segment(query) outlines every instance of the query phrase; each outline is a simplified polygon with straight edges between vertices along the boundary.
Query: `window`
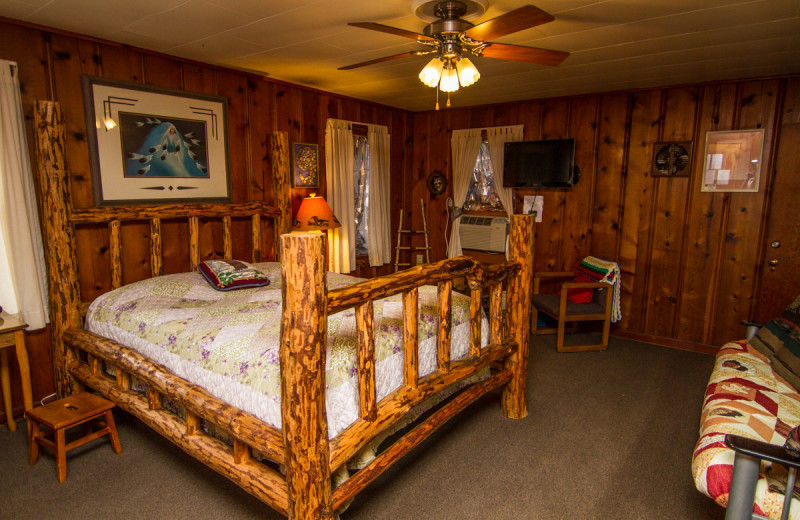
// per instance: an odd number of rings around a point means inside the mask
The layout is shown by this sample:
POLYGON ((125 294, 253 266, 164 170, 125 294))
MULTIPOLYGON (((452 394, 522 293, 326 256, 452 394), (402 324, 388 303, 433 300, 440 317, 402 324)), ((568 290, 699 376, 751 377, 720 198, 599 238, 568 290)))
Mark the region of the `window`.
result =
POLYGON ((357 256, 367 256, 369 266, 379 266, 389 262, 391 258, 389 209, 390 205, 389 189, 390 163, 390 138, 387 126, 355 123, 343 120, 328 119, 326 126, 326 199, 342 226, 329 232, 329 249, 330 271, 348 273, 356 269, 357 256))
POLYGON ((487 139, 483 139, 481 143, 467 194, 463 205, 463 209, 469 211, 487 211, 505 213, 505 209, 497 192, 495 185, 495 178, 491 158, 488 141, 487 139))

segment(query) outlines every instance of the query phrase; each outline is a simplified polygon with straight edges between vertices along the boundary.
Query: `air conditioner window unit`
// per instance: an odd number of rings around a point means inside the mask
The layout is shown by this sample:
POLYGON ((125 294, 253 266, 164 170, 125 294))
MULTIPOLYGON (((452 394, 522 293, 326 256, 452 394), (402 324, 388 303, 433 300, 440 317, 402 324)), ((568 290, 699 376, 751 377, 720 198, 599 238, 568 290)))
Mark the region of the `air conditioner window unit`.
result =
POLYGON ((461 217, 460 231, 461 249, 469 249, 496 252, 505 252, 506 237, 508 230, 508 218, 465 215, 461 217))

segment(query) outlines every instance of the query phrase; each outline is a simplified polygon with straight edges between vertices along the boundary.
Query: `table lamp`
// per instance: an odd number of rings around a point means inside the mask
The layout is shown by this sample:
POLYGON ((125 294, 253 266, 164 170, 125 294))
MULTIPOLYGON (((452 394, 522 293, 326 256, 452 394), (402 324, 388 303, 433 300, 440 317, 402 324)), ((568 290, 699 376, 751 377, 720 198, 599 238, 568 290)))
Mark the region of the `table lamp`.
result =
POLYGON ((304 198, 293 222, 293 231, 300 232, 321 232, 330 229, 341 227, 340 223, 326 202, 324 198, 312 193, 310 197, 304 198))

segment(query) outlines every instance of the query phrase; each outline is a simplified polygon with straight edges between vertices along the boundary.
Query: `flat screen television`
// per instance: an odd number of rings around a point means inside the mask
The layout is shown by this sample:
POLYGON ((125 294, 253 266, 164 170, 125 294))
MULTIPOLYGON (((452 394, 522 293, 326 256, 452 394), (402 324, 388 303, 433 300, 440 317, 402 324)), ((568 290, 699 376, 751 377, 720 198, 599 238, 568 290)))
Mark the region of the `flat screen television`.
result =
POLYGON ((510 188, 561 188, 570 187, 577 181, 578 171, 574 164, 574 153, 575 143, 573 138, 515 142, 506 142, 504 148, 503 186, 510 188))

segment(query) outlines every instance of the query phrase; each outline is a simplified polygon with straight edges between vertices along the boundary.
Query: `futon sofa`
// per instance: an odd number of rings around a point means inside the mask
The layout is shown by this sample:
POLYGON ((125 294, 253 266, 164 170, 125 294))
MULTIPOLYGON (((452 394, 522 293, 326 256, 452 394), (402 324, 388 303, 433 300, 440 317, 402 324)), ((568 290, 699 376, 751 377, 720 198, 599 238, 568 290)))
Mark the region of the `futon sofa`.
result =
MULTIPOLYGON (((728 506, 734 459, 734 452, 725 441, 726 435, 734 435, 782 446, 800 420, 800 295, 780 317, 766 324, 751 340, 731 342, 723 346, 717 354, 715 365, 706 389, 701 416, 700 435, 693 454, 692 471, 697 489, 724 507, 728 506)), ((783 466, 765 461, 761 463, 755 490, 753 512, 771 518, 780 518, 788 472, 783 466)), ((795 488, 791 501, 790 518, 800 519, 800 490, 795 488)))

